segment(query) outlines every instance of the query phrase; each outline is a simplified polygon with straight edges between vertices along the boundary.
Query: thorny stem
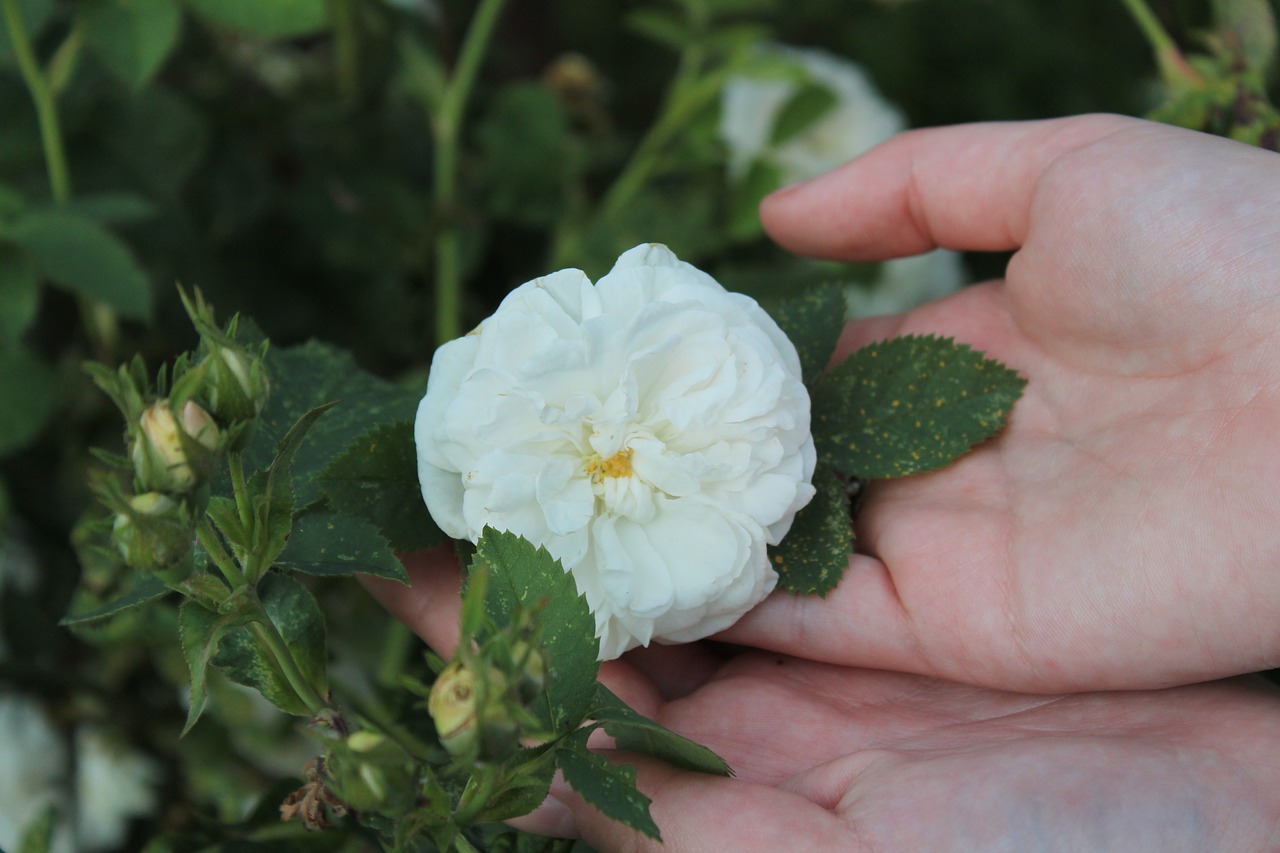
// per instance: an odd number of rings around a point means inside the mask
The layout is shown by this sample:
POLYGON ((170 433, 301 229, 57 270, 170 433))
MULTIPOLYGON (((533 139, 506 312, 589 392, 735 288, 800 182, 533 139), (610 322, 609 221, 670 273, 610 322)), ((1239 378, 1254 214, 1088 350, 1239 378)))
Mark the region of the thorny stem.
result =
POLYGON ((436 343, 442 344, 459 336, 461 332, 461 265, 460 232, 457 220, 457 164, 462 118, 480 64, 490 40, 505 0, 482 0, 473 18, 462 46, 458 62, 446 87, 439 110, 432 124, 435 137, 435 202, 439 219, 435 244, 436 264, 436 343))

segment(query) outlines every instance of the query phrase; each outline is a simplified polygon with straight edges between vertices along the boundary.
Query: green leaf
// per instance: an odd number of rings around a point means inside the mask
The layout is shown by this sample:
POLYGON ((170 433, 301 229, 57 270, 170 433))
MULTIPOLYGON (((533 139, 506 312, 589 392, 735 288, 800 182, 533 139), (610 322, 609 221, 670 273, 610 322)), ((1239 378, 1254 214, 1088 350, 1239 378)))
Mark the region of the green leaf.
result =
POLYGON ((313 575, 346 576, 358 573, 399 581, 407 585, 408 577, 401 563, 381 533, 370 523, 361 519, 333 513, 315 513, 302 516, 295 521, 287 544, 275 562, 278 567, 313 575))
POLYGON ((205 115, 186 99, 167 88, 153 86, 144 89, 114 106, 111 112, 99 124, 102 144, 139 187, 153 197, 178 203, 176 196, 204 159, 209 145, 210 129, 205 115))
POLYGON ((135 90, 143 88, 153 77, 176 45, 182 24, 181 9, 175 0, 87 0, 76 5, 76 23, 89 45, 111 70, 135 90))
POLYGON ((1026 382, 1013 370, 951 339, 932 336, 901 336, 863 347, 827 374, 813 389, 813 431, 820 459, 849 475, 864 479, 904 476, 945 467, 980 442, 998 432, 1026 382))
POLYGON ((178 617, 179 638, 190 675, 190 699, 187 718, 181 735, 185 736, 201 716, 207 704, 207 669, 217 653, 223 637, 243 617, 237 613, 220 615, 188 599, 180 607, 178 617))
POLYGON ((326 29, 329 25, 327 0, 209 0, 187 0, 188 5, 200 15, 216 23, 232 27, 267 39, 291 38, 313 34, 326 29))
POLYGON ((597 685, 596 706, 589 714, 615 741, 618 748, 652 756, 688 770, 730 777, 734 773, 724 760, 708 748, 680 735, 641 715, 625 703, 603 685, 597 685))
POLYGON ((485 807, 473 818, 476 824, 503 821, 529 814, 545 801, 556 770, 555 753, 550 749, 542 747, 529 750, 523 750, 513 759, 512 764, 519 768, 518 772, 487 800, 485 807))
POLYGON ((426 508, 417 476, 417 462, 412 422, 402 421, 376 427, 354 442, 319 474, 317 481, 334 510, 356 516, 374 523, 397 551, 416 551, 441 543, 446 537, 435 524, 426 508))
POLYGON ((169 588, 154 575, 145 574, 139 576, 129 591, 107 604, 89 611, 67 615, 58 623, 62 626, 72 626, 108 618, 159 598, 169 592, 169 588))
POLYGON ((779 576, 779 587, 795 594, 824 596, 838 585, 847 566, 853 540, 849 496, 844 483, 836 473, 827 466, 819 465, 813 478, 816 494, 812 501, 798 513, 790 530, 781 543, 769 550, 770 559, 779 576))
POLYGON ((3 391, 3 403, 0 407, 0 456, 14 451, 34 440, 55 412, 60 394, 57 371, 41 357, 22 347, 0 350, 0 387, 3 391))
POLYGON ((34 319, 39 303, 39 279, 37 271, 28 255, 14 245, 0 242, 0 349, 12 348, 34 319))
MULTIPOLYGON (((15 827, 22 830, 15 853, 50 853, 59 815, 59 805, 50 803, 39 815, 36 819, 27 823, 25 827, 15 827)), ((19 809, 18 814, 23 814, 19 809)))
POLYGON ((123 316, 134 319, 148 319, 151 308, 150 283, 127 245, 92 219, 64 210, 46 208, 27 212, 18 218, 8 230, 6 236, 26 249, 42 273, 59 286, 95 299, 114 309, 123 316))
POLYGON ((841 286, 828 284, 807 291, 801 295, 767 305, 768 312, 795 346, 800 358, 804 383, 811 386, 821 375, 830 361, 844 325, 845 300, 841 286))
MULTIPOLYGON (((263 470, 270 465, 278 442, 298 419, 314 408, 334 401, 340 403, 308 433, 308 440, 298 448, 291 467, 299 507, 306 507, 326 497, 317 475, 370 429, 380 424, 413 420, 419 396, 398 388, 360 369, 348 352, 313 341, 298 347, 270 349, 266 361, 272 391, 267 405, 256 422, 254 436, 245 452, 247 471, 263 470)), ((215 483, 215 490, 230 495, 229 483, 224 480, 215 483)))
POLYGON ((1212 0, 1213 14, 1217 27, 1236 41, 1247 65, 1250 69, 1265 70, 1272 64, 1276 53, 1277 35, 1275 16, 1268 0, 1212 0))
POLYGON ((731 236, 744 240, 754 239, 762 234, 762 226, 759 214, 759 206, 765 197, 780 187, 782 183, 781 170, 775 165, 762 159, 754 161, 745 174, 732 184, 728 205, 729 209, 727 227, 731 236))
POLYGON ((103 224, 129 224, 144 221, 157 215, 156 206, 143 197, 132 193, 98 193, 78 196, 63 203, 61 209, 92 219, 103 224))
POLYGON ((630 765, 614 765, 605 758, 589 751, 586 745, 586 732, 580 732, 565 740, 556 753, 557 763, 569 785, 602 814, 656 840, 661 841, 660 832, 649 811, 651 800, 636 788, 636 768, 630 765))
POLYGON ((491 620, 499 626, 511 625, 516 603, 529 608, 541 604, 541 636, 548 675, 546 690, 550 705, 548 723, 556 730, 578 727, 594 698, 600 646, 595 636, 595 621, 584 598, 579 594, 572 576, 541 547, 537 548, 519 536, 486 528, 482 533, 472 565, 473 572, 481 563, 488 566, 486 610, 491 620))
POLYGON ((770 146, 780 146, 804 132, 830 112, 839 100, 836 94, 828 87, 815 82, 809 82, 797 88, 776 117, 771 130, 770 146))
POLYGON ((294 422, 277 446, 276 453, 265 473, 260 472, 251 479, 249 488, 255 502, 255 535, 261 547, 257 549, 265 568, 270 566, 284 548, 292 530, 296 493, 292 473, 292 463, 305 438, 320 417, 337 403, 328 403, 311 409, 294 422))
MULTIPOLYGON (((326 648, 324 619, 311 593, 299 582, 285 575, 271 572, 261 580, 258 590, 263 610, 282 638, 302 676, 322 697, 326 694, 326 648)), ((232 680, 256 689, 267 699, 283 711, 300 716, 311 714, 304 701, 298 696, 271 650, 257 638, 252 625, 235 625, 225 633, 213 663, 223 669, 232 680)))

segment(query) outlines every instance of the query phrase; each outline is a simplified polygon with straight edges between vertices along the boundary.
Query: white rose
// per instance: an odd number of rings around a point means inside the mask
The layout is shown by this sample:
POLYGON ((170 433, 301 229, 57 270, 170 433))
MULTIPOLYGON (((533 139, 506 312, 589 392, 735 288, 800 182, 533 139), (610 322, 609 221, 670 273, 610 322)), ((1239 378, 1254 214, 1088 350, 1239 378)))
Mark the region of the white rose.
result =
MULTIPOLYGON (((39 702, 25 695, 9 694, 0 697, 0 784, 0 849, 16 850, 24 832, 41 817, 49 806, 56 806, 64 815, 69 804, 65 783, 69 763, 65 744, 39 702)), ((73 839, 65 830, 57 829, 54 833, 54 849, 60 853, 71 850, 73 839)))
POLYGON ((156 787, 161 775, 160 767, 148 756, 115 740, 97 725, 85 724, 77 728, 75 737, 76 757, 76 776, 77 826, 80 849, 84 851, 103 851, 117 848, 124 842, 131 819, 153 815, 159 805, 156 787))
POLYGON ((421 484, 429 512, 448 535, 476 541, 485 526, 521 535, 561 560, 594 612, 602 660, 651 641, 688 642, 725 629, 773 590, 777 578, 766 557, 766 546, 781 541, 798 510, 810 501, 816 455, 810 431, 809 401, 795 348, 768 315, 750 298, 729 292, 661 245, 643 245, 626 252, 595 286, 580 270, 562 270, 516 288, 479 329, 438 349, 415 426, 421 484))
POLYGON ((774 147, 770 143, 776 119, 799 88, 795 81, 737 76, 730 78, 722 90, 720 135, 730 154, 730 175, 736 179, 744 175, 753 163, 761 159, 779 168, 779 187, 814 178, 875 147, 907 127, 901 112, 881 96, 861 66, 821 50, 771 46, 763 49, 794 63, 810 81, 828 88, 836 99, 829 111, 797 134, 774 147))

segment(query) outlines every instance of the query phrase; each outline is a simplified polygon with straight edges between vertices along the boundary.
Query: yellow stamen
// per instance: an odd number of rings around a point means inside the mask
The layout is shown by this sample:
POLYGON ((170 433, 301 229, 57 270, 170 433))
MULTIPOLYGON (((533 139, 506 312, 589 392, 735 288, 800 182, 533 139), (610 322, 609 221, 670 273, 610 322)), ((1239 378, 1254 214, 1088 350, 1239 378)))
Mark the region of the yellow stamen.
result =
POLYGON ((594 482, 599 482, 605 477, 617 478, 630 476, 633 472, 630 460, 632 453, 631 449, 625 449, 602 461, 598 454, 593 454, 587 462, 585 469, 594 482))

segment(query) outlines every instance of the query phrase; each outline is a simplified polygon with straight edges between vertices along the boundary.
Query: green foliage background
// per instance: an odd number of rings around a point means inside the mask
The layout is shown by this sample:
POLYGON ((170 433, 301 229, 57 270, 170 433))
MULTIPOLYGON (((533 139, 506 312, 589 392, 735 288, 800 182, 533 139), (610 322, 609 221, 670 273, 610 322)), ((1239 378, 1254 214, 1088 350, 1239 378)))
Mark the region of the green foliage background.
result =
MULTIPOLYGON (((279 347, 316 339, 351 352, 361 366, 404 388, 420 388, 435 341, 434 303, 443 233, 456 238, 464 329, 485 315, 511 286, 564 264, 601 274, 618 252, 641 240, 663 242, 731 285, 770 294, 752 268, 781 283, 813 276, 755 233, 742 236, 715 131, 715 98, 695 100, 676 128, 654 144, 636 187, 617 189, 670 97, 667 87, 695 51, 710 71, 732 48, 760 39, 823 48, 859 62, 913 125, 1045 117, 1100 110, 1140 114, 1156 105, 1152 51, 1118 0, 717 0, 596 2, 511 0, 504 9, 460 124, 455 193, 450 204, 439 204, 434 78, 454 65, 475 4, 458 0, 4 0, 20 14, 55 90, 68 174, 51 182, 37 117, 8 29, 0 26, 0 552, 0 690, 38 695, 67 729, 84 720, 107 722, 122 739, 159 759, 166 770, 158 819, 135 827, 124 849, 135 849, 155 832, 190 832, 204 814, 236 826, 262 794, 291 775, 289 721, 250 723, 257 711, 225 682, 212 679, 213 711, 179 742, 185 711, 176 700, 186 676, 172 612, 147 609, 74 634, 57 626, 81 577, 106 597, 121 582, 110 567, 77 557, 71 532, 92 506, 85 479, 91 445, 119 448, 119 417, 79 368, 86 358, 112 363, 138 351, 154 365, 195 343, 173 284, 197 285, 224 315, 242 311, 279 347), (32 585, 4 579, 18 542, 31 553, 38 573, 32 585), (575 78, 561 60, 572 53, 587 58, 595 71, 575 78)), ((420 664, 415 644, 350 588, 320 580, 314 588, 333 621, 334 653, 352 680, 392 681, 420 664)), ((1209 3, 1170 0, 1153 6, 1183 43, 1210 20, 1209 3)), ((970 257, 972 271, 997 275, 1004 259, 970 257)))

